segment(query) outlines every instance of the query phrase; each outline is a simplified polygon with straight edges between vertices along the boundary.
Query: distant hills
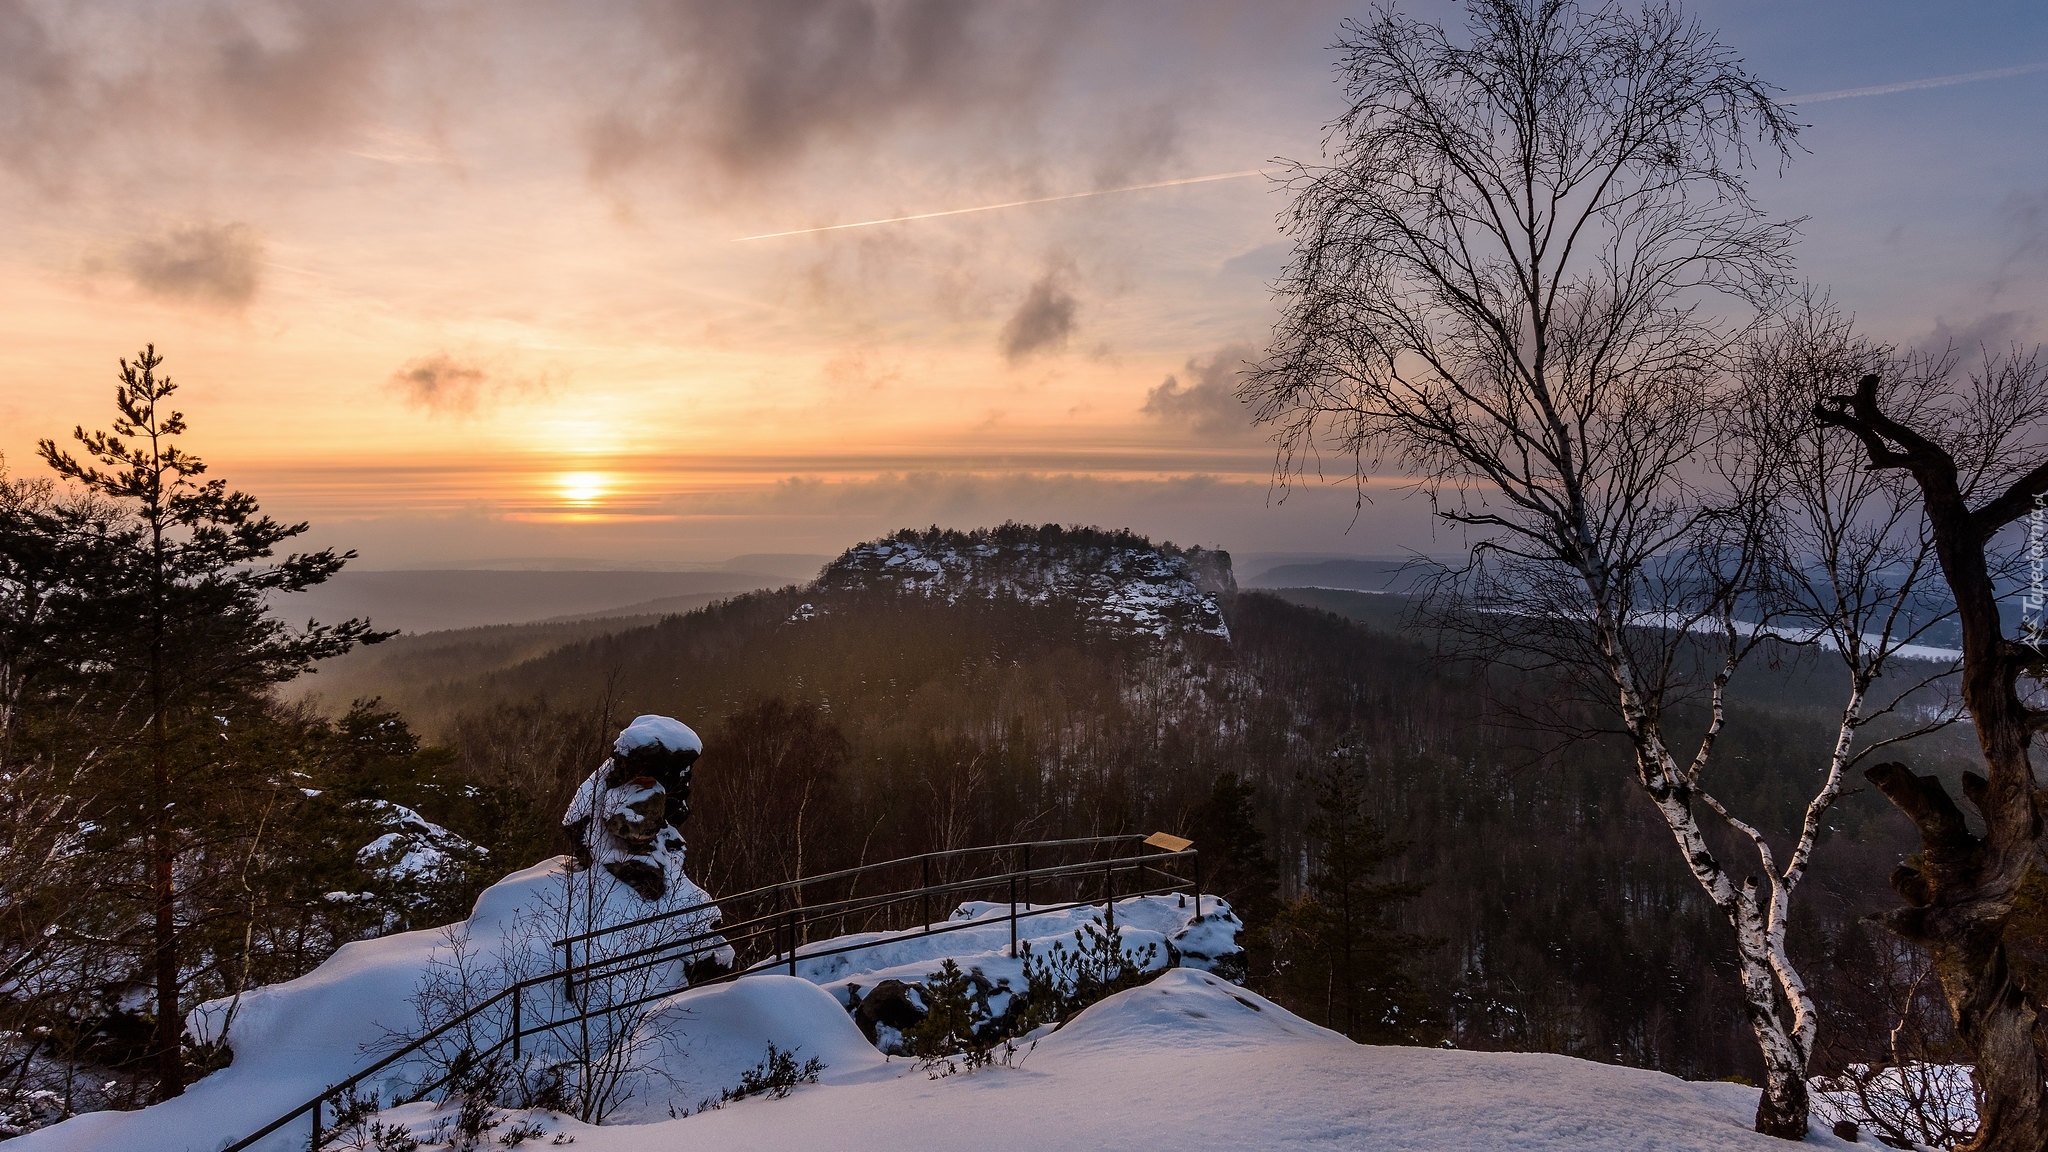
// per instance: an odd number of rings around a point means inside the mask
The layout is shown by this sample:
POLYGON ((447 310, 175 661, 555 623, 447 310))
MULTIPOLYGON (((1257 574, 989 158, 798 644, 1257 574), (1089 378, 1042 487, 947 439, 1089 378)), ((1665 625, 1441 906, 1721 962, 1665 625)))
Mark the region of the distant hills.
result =
POLYGON ((524 569, 477 568, 465 569, 367 570, 350 567, 327 583, 288 598, 278 609, 287 620, 369 618, 380 628, 420 632, 620 615, 659 615, 693 610, 723 596, 806 581, 815 576, 827 557, 742 557, 726 566, 696 570, 524 569))
POLYGON ((1408 595, 1418 594, 1429 571, 1425 562, 1402 559, 1337 559, 1333 558, 1271 564, 1241 582, 1247 588, 1319 588, 1408 595))
MULTIPOLYGON (((511 559, 461 567, 369 570, 353 565, 327 583, 282 601, 279 613, 290 621, 368 618, 381 628, 420 633, 520 624, 569 622, 638 616, 655 617, 692 611, 721 598, 755 590, 810 583, 834 558, 807 554, 755 554, 736 557, 720 565, 618 568, 594 559, 511 559)), ((1239 568, 1256 574, 1237 580, 1246 588, 1317 588, 1411 595, 1417 593, 1425 569, 1407 560, 1271 554, 1245 556, 1239 568)), ((1192 556, 1200 567, 1218 557, 1227 579, 1229 554, 1167 548, 1173 557, 1192 556)), ((1226 591, 1204 578, 1201 592, 1226 591)), ((856 548, 835 561, 842 566, 859 553, 856 548)))

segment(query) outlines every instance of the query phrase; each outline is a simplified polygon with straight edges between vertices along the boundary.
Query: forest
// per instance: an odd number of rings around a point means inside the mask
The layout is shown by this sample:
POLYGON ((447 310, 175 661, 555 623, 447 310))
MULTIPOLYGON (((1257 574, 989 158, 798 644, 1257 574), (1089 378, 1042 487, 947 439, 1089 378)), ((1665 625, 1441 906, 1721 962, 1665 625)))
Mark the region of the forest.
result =
MULTIPOLYGON (((1074 600, 929 595, 840 582, 741 595, 680 616, 405 636, 329 659, 277 691, 249 684, 179 744, 180 993, 187 1004, 304 973, 348 939, 447 921, 495 876, 562 851, 558 816, 625 720, 647 711, 683 717, 706 735, 688 832, 690 873, 714 894, 931 850, 1024 839, 1167 830, 1190 836, 1245 924, 1252 987, 1362 1040, 1562 1053, 1706 1078, 1756 1076, 1727 942, 1631 781, 1626 742, 1593 733, 1567 742, 1520 722, 1528 703, 1566 690, 1553 678, 1462 658, 1413 598, 1310 589, 1231 594, 1222 605, 1229 634, 1121 635, 1092 622, 1074 600), (364 867, 357 848, 392 830, 395 810, 456 834, 443 866, 400 874, 364 867), (328 698, 327 680, 349 691, 378 682, 382 696, 328 698), (1338 924, 1327 911, 1337 897, 1359 913, 1338 924)), ((17 975, 13 1031, 40 1039, 14 1059, 17 1080, 52 1064, 84 1070, 114 1104, 147 1092, 152 945, 146 837, 117 817, 148 812, 130 774, 147 741, 92 763, 71 792, 41 799, 83 831, 76 845, 48 844, 49 871, 9 875, 9 947, 17 975)), ((1913 846, 1911 828, 1874 794, 1853 794, 1833 811, 1814 867, 1822 898, 1791 944, 1812 966, 1830 1025, 1816 1073, 1887 1055, 1890 1030, 1904 1019, 1937 1051, 1946 1034, 1919 978, 1927 960, 1862 922, 1891 902, 1882 877, 1913 846)), ((1723 791, 1791 830, 1839 706, 1812 653, 1787 645, 1737 683, 1723 791)), ((14 714, 14 763, 59 762, 78 718, 32 692, 14 714)), ((1946 731, 1920 740, 1919 762, 1966 763, 1967 744, 1946 731)), ((1055 555, 1103 536, 1048 527, 1030 530, 1055 555)), ((13 817, 14 842, 59 825, 13 817)), ((219 1055, 187 1051, 193 1075, 219 1055)))

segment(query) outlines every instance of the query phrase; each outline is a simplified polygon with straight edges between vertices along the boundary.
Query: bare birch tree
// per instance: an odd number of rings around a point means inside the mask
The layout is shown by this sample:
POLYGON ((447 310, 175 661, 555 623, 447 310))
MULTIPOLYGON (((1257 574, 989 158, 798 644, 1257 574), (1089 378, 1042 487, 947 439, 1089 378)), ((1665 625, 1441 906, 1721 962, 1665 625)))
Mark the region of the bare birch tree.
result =
POLYGON ((1786 907, 1811 845, 1780 868, 1765 838, 1704 789, 1733 671, 1767 635, 1759 620, 1737 618, 1767 559, 1772 460, 1723 456, 1740 387, 1732 367, 1749 324, 1715 322, 1717 301, 1750 318, 1768 309, 1785 284, 1793 225, 1769 220, 1750 198, 1747 176, 1759 155, 1787 156, 1797 127, 1731 51, 1671 6, 1578 5, 1564 0, 1469 0, 1469 42, 1385 8, 1346 29, 1342 65, 1349 108, 1329 127, 1323 164, 1297 166, 1291 181, 1294 254, 1278 288, 1284 306, 1264 362, 1247 377, 1242 396, 1276 431, 1280 475, 1297 476, 1326 452, 1348 459, 1360 484, 1384 461, 1417 478, 1445 520, 1471 529, 1479 541, 1460 582, 1497 648, 1577 675, 1605 699, 1633 748, 1638 782, 1667 825, 1692 876, 1735 930, 1744 996, 1766 1070, 1755 1126, 1769 1135, 1802 1140, 1809 1124, 1805 1071, 1816 1019, 1782 944, 1786 907), (1701 808, 1748 832, 1770 881, 1738 880, 1711 850, 1701 808), (1706 698, 1705 731, 1688 740, 1673 730, 1669 709, 1696 695, 1706 698))

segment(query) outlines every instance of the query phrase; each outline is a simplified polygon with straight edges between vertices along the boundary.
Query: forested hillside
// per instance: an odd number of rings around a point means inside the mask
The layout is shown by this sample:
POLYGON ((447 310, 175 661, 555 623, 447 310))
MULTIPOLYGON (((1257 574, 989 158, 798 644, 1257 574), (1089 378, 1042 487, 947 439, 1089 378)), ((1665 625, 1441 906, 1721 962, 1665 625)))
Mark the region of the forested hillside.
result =
MULTIPOLYGON (((1474 672, 1443 657, 1400 598, 1321 591, 1236 594, 1224 603, 1229 639, 1190 631, 1164 640, 1099 628, 1073 599, 925 595, 889 587, 838 586, 750 594, 679 617, 574 642, 517 663, 393 684, 386 701, 456 754, 452 770, 497 798, 488 827, 463 828, 509 865, 555 852, 554 818, 620 722, 642 711, 682 716, 707 735, 688 832, 691 870, 713 893, 927 849, 1023 838, 1169 828, 1192 835, 1265 946, 1254 947, 1253 983, 1308 1015, 1371 1038, 1555 1051, 1704 1077, 1750 1075, 1754 1053, 1734 984, 1731 945, 1670 850, 1669 835, 1630 783, 1626 746, 1596 739, 1567 744, 1515 725, 1520 704, 1561 690, 1534 675, 1474 672), (1342 969, 1300 911, 1313 873, 1327 871, 1335 834, 1369 873, 1353 890, 1372 903, 1352 968, 1342 969), (1333 811, 1370 818, 1349 833, 1332 833, 1333 811)), ((1856 922, 1892 902, 1884 877, 1912 845, 1910 832, 1874 795, 1854 795, 1837 809, 1817 861, 1818 911, 1795 951, 1830 955, 1821 996, 1835 1018, 1823 1066, 1878 1043, 1895 1018, 1896 946, 1856 922)), ((1723 792, 1790 827, 1833 736, 1826 681, 1786 653, 1788 664, 1748 671, 1723 743, 1723 792)), ((1936 739, 1915 756, 1939 759, 1936 739)))

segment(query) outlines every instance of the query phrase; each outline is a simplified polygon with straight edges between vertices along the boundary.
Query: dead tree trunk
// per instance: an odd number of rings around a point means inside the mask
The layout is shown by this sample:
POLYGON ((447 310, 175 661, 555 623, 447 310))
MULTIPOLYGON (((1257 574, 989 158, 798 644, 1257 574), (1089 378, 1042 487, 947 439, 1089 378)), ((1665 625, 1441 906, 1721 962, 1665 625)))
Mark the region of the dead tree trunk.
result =
POLYGON ((2022 669, 2040 653, 2003 635, 1987 551, 1992 536, 2036 506, 2048 489, 2048 463, 2032 468, 1977 510, 1969 508, 1956 458, 1929 437, 1882 412, 1875 375, 1862 377, 1855 395, 1832 397, 1814 410, 1821 423, 1847 430, 1861 441, 1874 468, 1907 470, 1918 486, 1944 575, 1955 601, 1962 634, 1962 695, 1980 742, 1986 774, 1964 773, 1961 790, 1983 819, 1984 835, 1975 834, 1940 781, 1893 762, 1870 768, 1865 775, 1919 830, 1924 848, 1919 863, 1900 865, 1890 880, 1907 905, 1881 918, 1892 932, 1929 948, 1960 1038, 1971 1050, 1984 1101, 1979 1133, 1965 1148, 1975 1152, 2039 1152, 2048 1146, 2044 1075, 2048 1075, 2048 1036, 2040 1013, 2048 967, 2040 963, 2041 942, 2012 938, 2011 928, 2023 900, 2040 901, 2039 859, 2042 848, 2042 795, 2030 765, 2028 749, 2033 734, 2048 726, 2048 712, 2024 706, 2016 687, 2022 669))

